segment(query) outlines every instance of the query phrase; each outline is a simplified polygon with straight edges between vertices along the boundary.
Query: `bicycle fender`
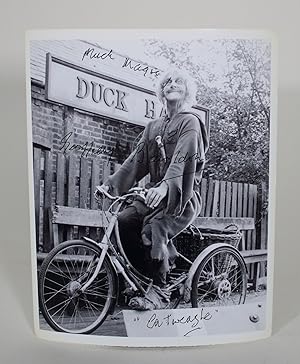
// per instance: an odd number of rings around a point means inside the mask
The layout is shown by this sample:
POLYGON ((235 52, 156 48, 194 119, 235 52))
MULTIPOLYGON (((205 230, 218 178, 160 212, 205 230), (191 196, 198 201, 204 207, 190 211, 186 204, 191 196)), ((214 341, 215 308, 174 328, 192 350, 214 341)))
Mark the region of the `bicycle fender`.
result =
POLYGON ((225 243, 216 243, 209 246, 202 251, 197 257, 194 261, 188 272, 188 276, 185 282, 185 287, 184 292, 185 300, 187 299, 189 302, 193 277, 199 265, 206 256, 215 250, 221 248, 230 247, 230 248, 235 250, 239 255, 241 255, 239 251, 236 248, 229 244, 225 243))

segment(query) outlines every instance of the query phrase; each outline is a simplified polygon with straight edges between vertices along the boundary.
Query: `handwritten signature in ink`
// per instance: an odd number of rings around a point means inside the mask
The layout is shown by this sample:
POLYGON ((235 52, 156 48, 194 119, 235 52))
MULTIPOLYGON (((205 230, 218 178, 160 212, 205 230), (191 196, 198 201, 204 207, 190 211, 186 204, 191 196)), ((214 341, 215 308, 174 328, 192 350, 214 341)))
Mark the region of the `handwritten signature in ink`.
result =
MULTIPOLYGON (((126 68, 137 73, 142 73, 144 77, 148 76, 152 76, 157 77, 160 75, 160 71, 157 69, 133 60, 127 57, 125 57, 123 62, 121 66, 122 68, 126 68)), ((82 59, 80 60, 84 61, 87 57, 87 59, 95 59, 104 60, 108 59, 111 60, 115 60, 115 59, 112 48, 108 51, 104 50, 100 51, 99 50, 95 50, 95 48, 88 48, 83 52, 82 59)))
POLYGON ((189 330, 183 335, 187 337, 194 331, 203 329, 202 322, 211 320, 213 316, 209 311, 206 311, 202 308, 199 313, 192 315, 185 315, 174 317, 172 313, 169 314, 163 317, 160 317, 155 313, 152 314, 146 323, 146 327, 151 330, 152 329, 157 329, 166 327, 183 326, 189 330))

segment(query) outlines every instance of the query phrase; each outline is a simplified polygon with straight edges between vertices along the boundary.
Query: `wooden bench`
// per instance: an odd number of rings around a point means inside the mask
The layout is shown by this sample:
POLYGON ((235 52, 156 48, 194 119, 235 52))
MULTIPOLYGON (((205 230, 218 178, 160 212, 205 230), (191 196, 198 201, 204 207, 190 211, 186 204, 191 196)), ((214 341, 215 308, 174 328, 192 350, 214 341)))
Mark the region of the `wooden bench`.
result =
MULTIPOLYGON (((48 215, 51 217, 50 224, 50 237, 56 247, 59 243, 59 231, 58 226, 61 225, 77 226, 81 227, 98 228, 107 227, 110 215, 109 213, 98 210, 94 210, 86 209, 55 205, 50 214, 48 215)), ((242 217, 198 217, 193 224, 200 229, 216 229, 221 230, 231 224, 236 224, 243 233, 241 248, 241 253, 246 263, 247 264, 254 264, 254 276, 252 281, 253 289, 257 290, 260 281, 259 277, 260 273, 260 263, 267 260, 267 250, 256 249, 254 250, 245 250, 245 239, 244 234, 248 231, 254 230, 255 226, 254 222, 254 218, 242 217)), ((38 259, 40 260, 44 258, 44 253, 38 255, 38 259)))
POLYGON ((50 226, 50 238, 53 242, 54 247, 59 244, 59 234, 58 225, 64 225, 95 228, 107 227, 110 213, 99 211, 101 210, 95 210, 55 205, 50 214, 48 215, 51 217, 50 226))

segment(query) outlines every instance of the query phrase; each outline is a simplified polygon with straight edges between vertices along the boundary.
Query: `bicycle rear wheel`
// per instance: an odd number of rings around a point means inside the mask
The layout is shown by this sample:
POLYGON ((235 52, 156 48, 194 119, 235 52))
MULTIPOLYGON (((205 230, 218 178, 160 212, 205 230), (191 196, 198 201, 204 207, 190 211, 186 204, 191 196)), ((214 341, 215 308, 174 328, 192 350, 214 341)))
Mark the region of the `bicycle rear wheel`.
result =
POLYGON ((74 240, 62 243, 52 250, 47 256, 42 264, 39 279, 39 288, 40 308, 47 322, 54 330, 67 333, 86 334, 93 332, 99 326, 100 326, 107 316, 114 308, 117 298, 117 276, 108 258, 106 256, 99 273, 89 287, 83 293, 81 290, 82 286, 88 281, 95 271, 101 253, 101 249, 95 244, 81 240, 74 240))
POLYGON ((238 305, 244 303, 246 298, 247 284, 247 273, 244 261, 240 254, 233 247, 227 246, 229 247, 221 247, 214 250, 207 255, 199 265, 194 275, 192 282, 191 301, 192 307, 238 305))

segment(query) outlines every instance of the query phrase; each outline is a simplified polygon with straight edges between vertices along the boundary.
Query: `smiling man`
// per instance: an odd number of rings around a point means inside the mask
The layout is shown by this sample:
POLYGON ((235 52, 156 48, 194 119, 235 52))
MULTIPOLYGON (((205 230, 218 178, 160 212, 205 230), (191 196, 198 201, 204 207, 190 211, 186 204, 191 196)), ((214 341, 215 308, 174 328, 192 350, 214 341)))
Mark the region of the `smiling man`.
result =
POLYGON ((199 187, 205 162, 205 156, 208 146, 208 140, 204 124, 197 115, 190 111, 195 99, 196 88, 192 79, 186 74, 176 69, 163 75, 158 86, 157 96, 166 109, 166 116, 149 122, 139 144, 117 172, 109 177, 102 187, 111 193, 120 195, 126 192, 145 176, 150 174, 150 183, 146 186, 149 190, 145 202, 137 200, 121 212, 118 218, 121 240, 129 259, 134 266, 153 279, 153 283, 157 288, 159 299, 151 297, 146 300, 142 297, 136 297, 131 300, 131 306, 138 309, 156 308, 162 308, 167 297, 163 295, 167 274, 177 255, 176 250, 172 243, 172 239, 193 222, 200 212, 201 208, 201 198, 199 192, 199 187), (188 156, 178 164, 178 155, 188 156))

